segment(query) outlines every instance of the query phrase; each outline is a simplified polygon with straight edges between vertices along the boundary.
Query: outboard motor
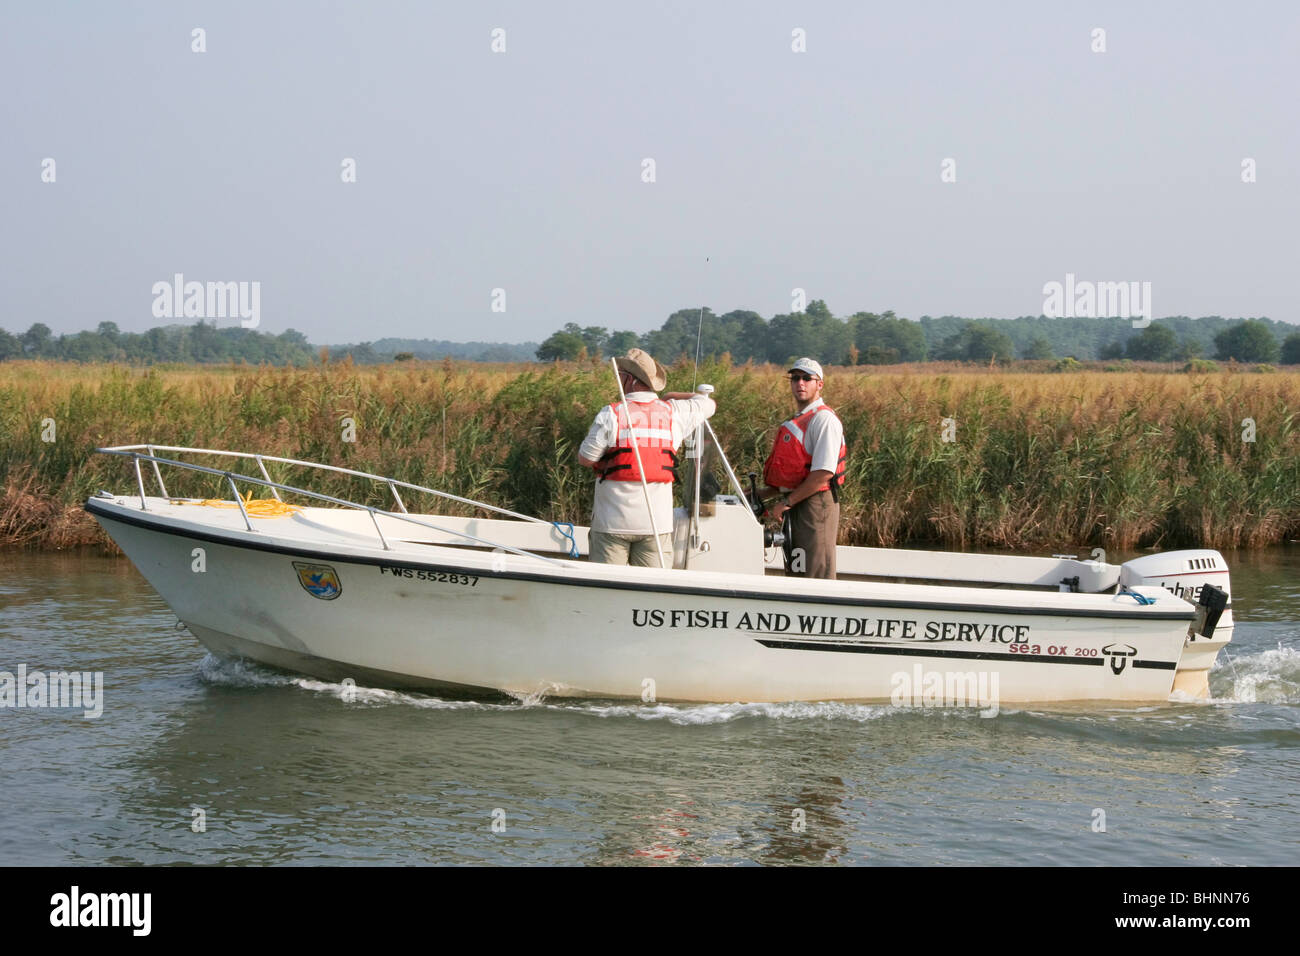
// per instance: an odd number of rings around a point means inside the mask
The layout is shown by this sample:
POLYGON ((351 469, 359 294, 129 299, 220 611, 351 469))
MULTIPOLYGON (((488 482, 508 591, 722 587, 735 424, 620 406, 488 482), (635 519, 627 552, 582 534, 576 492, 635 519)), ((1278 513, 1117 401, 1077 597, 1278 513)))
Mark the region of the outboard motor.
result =
POLYGON ((1187 550, 1154 554, 1127 561, 1121 567, 1119 583, 1123 587, 1146 585, 1158 585, 1194 604, 1198 601, 1202 584, 1212 584, 1230 594, 1228 566, 1219 552, 1212 550, 1187 550))
POLYGON ((1233 625, 1230 609, 1230 581, 1228 567, 1221 554, 1214 550, 1203 549, 1158 553, 1138 558, 1121 564, 1119 583, 1121 588, 1145 585, 1162 587, 1199 608, 1194 635, 1213 637, 1216 629, 1224 633, 1216 636, 1229 638, 1233 625))

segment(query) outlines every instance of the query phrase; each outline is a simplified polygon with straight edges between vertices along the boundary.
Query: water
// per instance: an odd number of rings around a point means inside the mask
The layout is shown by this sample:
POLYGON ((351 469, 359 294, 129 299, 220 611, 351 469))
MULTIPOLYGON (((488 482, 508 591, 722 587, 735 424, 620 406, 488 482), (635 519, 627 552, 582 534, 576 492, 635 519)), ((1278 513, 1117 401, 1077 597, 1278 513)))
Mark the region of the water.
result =
POLYGON ((1211 676, 1212 702, 1120 707, 1024 708, 981 719, 974 710, 912 711, 880 706, 821 704, 676 706, 549 702, 476 703, 359 687, 351 700, 342 686, 209 657, 124 558, 0 553, 0 669, 103 671, 104 716, 86 720, 80 710, 0 709, 0 760, 7 786, 0 807, 0 857, 8 864, 306 864, 533 863, 556 864, 774 863, 1178 865, 1295 864, 1300 827, 1300 547, 1229 555, 1238 623, 1235 639, 1211 676))

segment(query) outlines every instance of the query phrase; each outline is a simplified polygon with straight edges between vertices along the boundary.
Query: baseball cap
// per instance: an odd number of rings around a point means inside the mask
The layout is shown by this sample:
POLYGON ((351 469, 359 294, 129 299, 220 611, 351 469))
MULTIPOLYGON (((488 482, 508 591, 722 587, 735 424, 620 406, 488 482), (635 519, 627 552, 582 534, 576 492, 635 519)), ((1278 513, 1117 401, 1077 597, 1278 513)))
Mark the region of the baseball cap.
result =
POLYGON ((824 380, 822 366, 816 361, 807 357, 803 357, 794 362, 788 370, 792 372, 798 370, 814 376, 819 379, 824 380))

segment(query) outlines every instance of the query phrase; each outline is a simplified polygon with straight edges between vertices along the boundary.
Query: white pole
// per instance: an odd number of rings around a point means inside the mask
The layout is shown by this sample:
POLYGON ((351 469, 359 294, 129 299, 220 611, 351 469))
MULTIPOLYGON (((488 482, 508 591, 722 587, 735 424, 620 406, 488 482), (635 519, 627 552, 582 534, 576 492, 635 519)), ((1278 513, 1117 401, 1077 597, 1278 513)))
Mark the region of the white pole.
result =
POLYGON ((704 424, 714 442, 725 470, 740 499, 745 506, 745 510, 755 522, 761 526, 761 521, 753 513, 743 487, 731 467, 723 449, 716 435, 707 419, 704 424))
POLYGON ((699 530, 700 512, 701 476, 700 472, 703 459, 702 451, 703 429, 701 424, 695 429, 692 439, 692 451, 694 460, 693 473, 693 505, 691 527, 690 546, 687 550, 687 559, 688 565, 691 551, 699 548, 700 536, 699 530))
MULTIPOLYGON (((693 471, 694 496, 692 522, 692 532, 690 540, 690 547, 687 551, 687 564, 692 550, 698 550, 700 546, 700 521, 701 473, 704 447, 703 440, 703 423, 695 429, 692 444, 692 449, 695 460, 693 471)), ((698 394, 709 395, 714 391, 713 386, 706 384, 700 384, 696 390, 698 394)))
MULTIPOLYGON (((630 443, 636 459, 652 528, 656 552, 658 556, 661 569, 667 569, 664 561, 660 538, 655 517, 637 441, 631 418, 626 396, 621 379, 621 373, 615 358, 611 357, 611 362, 613 366, 620 394, 624 416, 627 422, 630 443)), ((616 443, 619 437, 616 433, 615 439, 616 443)))

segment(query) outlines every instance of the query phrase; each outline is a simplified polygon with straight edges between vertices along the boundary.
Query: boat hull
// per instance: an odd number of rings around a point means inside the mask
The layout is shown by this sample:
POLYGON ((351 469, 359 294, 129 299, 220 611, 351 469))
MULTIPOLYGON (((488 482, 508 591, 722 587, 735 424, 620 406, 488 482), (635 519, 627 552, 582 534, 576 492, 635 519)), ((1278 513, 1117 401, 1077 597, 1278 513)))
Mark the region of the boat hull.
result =
POLYGON ((1184 646, 1192 606, 1171 597, 1156 609, 1139 607, 1131 595, 1068 595, 890 584, 786 583, 788 579, 640 569, 611 569, 566 562, 563 570, 463 549, 427 548, 428 556, 361 548, 335 551, 264 535, 201 530, 114 505, 91 504, 90 509, 192 633, 212 651, 329 679, 466 694, 494 693, 693 702, 842 700, 947 705, 1065 701, 1148 701, 1168 699, 1184 646))

